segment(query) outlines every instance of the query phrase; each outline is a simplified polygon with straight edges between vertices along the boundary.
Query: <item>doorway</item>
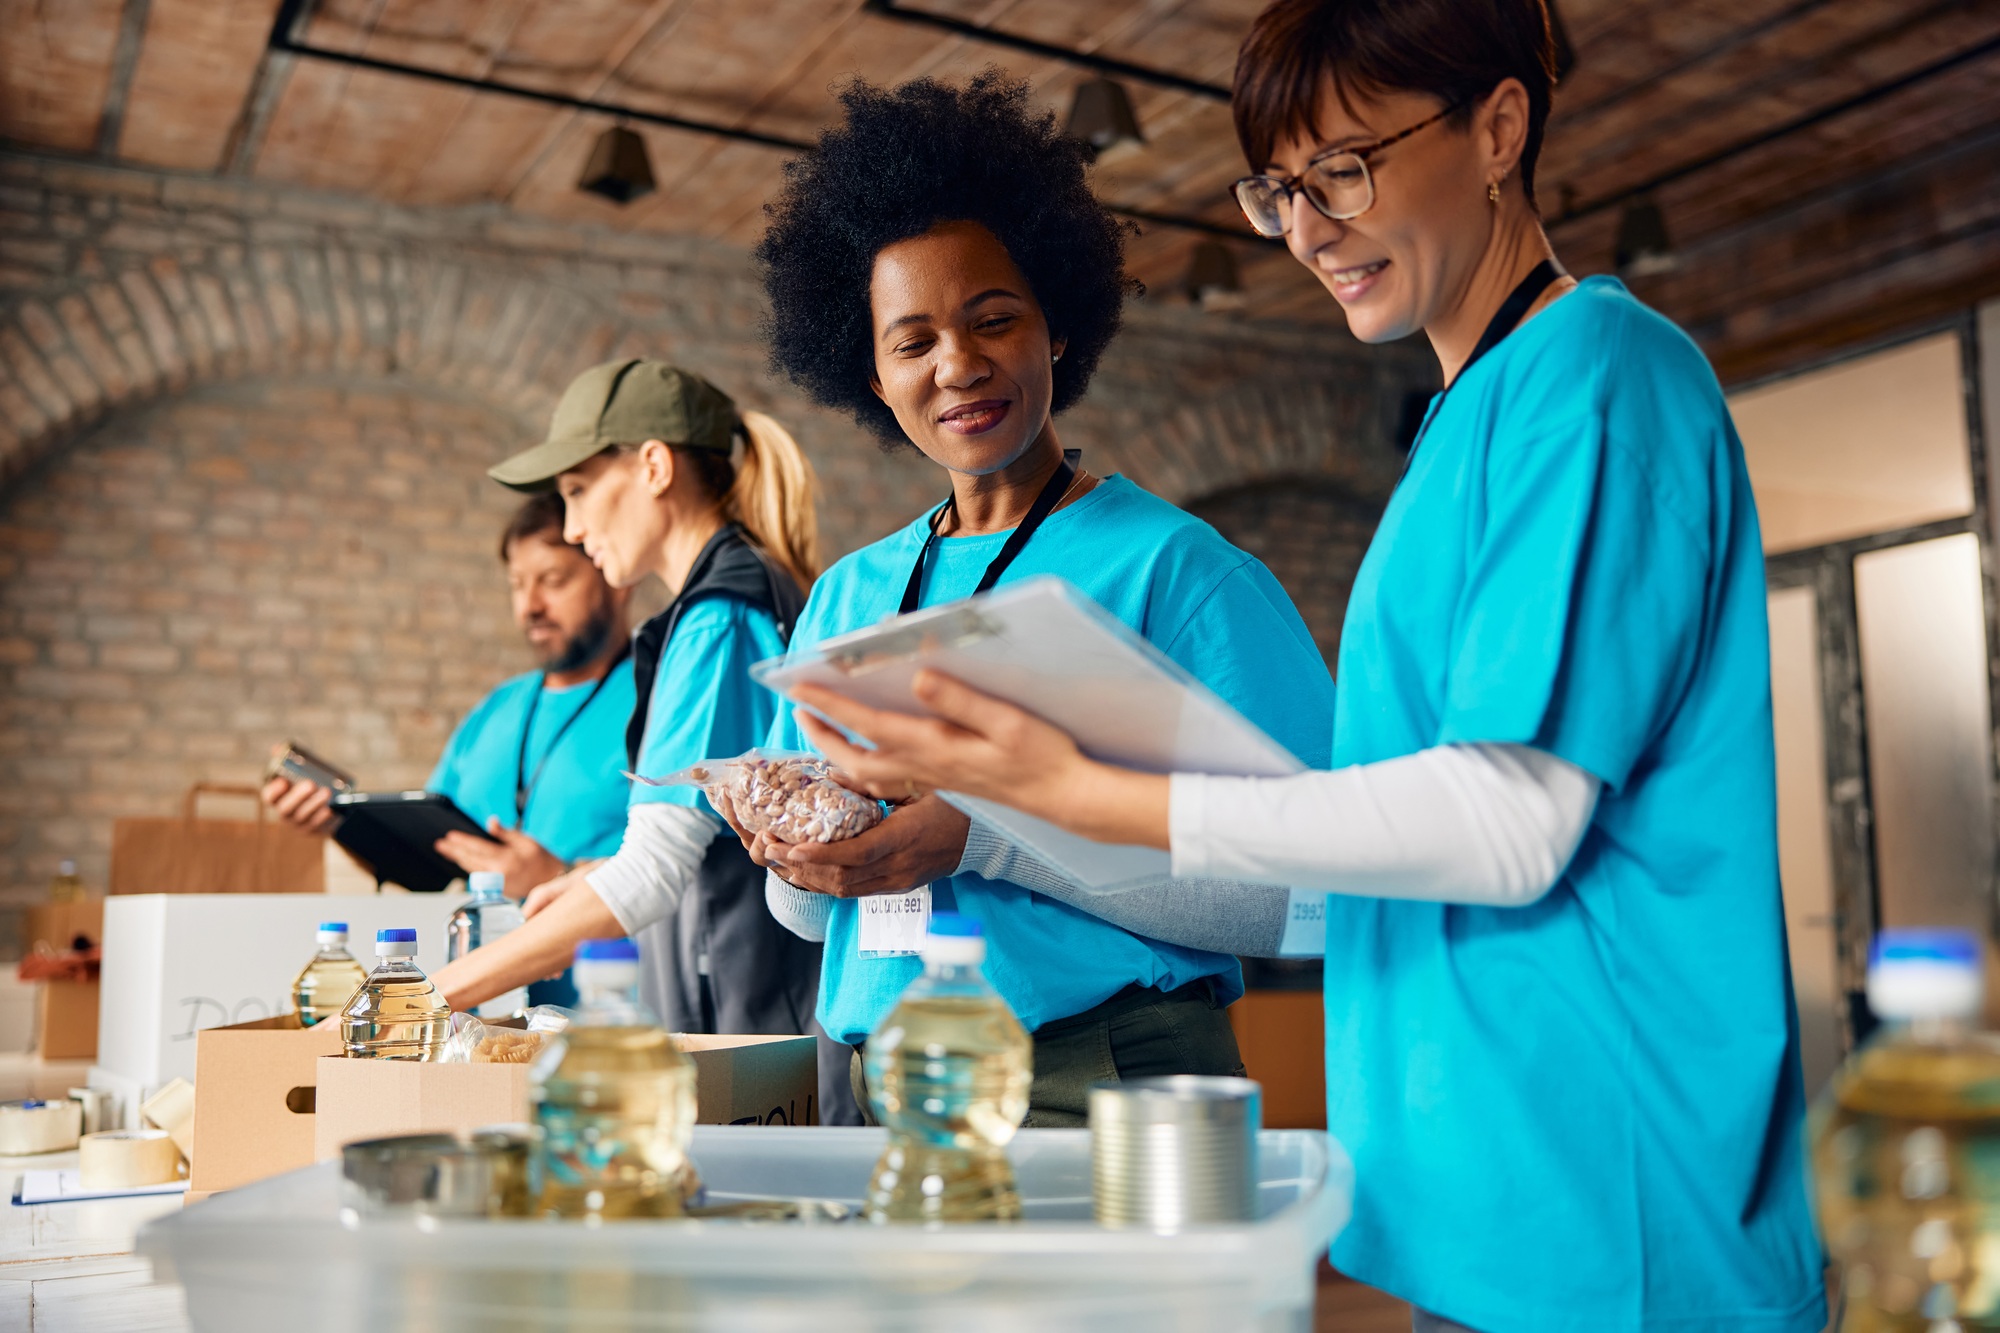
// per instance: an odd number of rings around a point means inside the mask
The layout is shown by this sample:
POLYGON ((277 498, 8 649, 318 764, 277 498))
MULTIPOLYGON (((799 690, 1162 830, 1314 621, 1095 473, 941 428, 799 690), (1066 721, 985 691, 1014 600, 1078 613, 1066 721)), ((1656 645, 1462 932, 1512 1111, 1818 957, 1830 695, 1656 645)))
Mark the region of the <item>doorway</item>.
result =
POLYGON ((1730 395, 1763 522, 1767 560, 1781 872, 1808 1093, 1815 1092, 1871 1022, 1863 998, 1868 941, 1883 926, 1952 925, 1993 938, 1996 915, 1995 804, 1996 629, 1984 405, 2000 397, 1991 387, 2000 348, 2000 302, 1949 326, 1730 395))

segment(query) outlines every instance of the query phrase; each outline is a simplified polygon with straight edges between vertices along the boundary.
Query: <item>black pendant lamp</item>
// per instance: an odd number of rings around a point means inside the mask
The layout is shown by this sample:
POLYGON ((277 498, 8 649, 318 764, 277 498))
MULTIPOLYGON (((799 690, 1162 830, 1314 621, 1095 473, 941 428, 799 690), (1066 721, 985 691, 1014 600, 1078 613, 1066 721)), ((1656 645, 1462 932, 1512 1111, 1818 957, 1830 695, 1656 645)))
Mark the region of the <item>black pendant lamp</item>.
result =
POLYGON ((1217 239, 1210 238, 1200 241, 1193 250, 1184 288, 1190 301, 1209 313, 1227 313, 1243 309, 1247 302, 1236 257, 1228 245, 1217 239))
POLYGON ((1145 144, 1129 94, 1121 84, 1106 78, 1093 78, 1079 85, 1073 98, 1064 134, 1089 146, 1096 161, 1107 164, 1142 150, 1145 144))
POLYGON ((1673 271, 1679 262, 1672 247, 1663 212, 1652 198, 1643 196, 1629 202, 1622 212, 1614 249, 1614 265, 1621 276, 1631 278, 1655 276, 1673 271))
POLYGON ((596 194, 622 206, 655 190, 655 181, 650 165, 645 141, 639 134, 622 125, 615 125, 604 130, 596 142, 577 186, 582 190, 596 194))

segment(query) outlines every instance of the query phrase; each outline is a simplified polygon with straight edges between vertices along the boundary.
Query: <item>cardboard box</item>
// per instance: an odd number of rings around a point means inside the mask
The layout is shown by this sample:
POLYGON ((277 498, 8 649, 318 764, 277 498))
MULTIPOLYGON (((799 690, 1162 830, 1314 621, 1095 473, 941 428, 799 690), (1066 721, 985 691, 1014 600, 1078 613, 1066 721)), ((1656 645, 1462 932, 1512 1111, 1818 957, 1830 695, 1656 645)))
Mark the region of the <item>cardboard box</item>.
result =
POLYGON ((319 1057, 340 1051, 339 1023, 327 1022, 301 1029, 290 1015, 201 1031, 197 1040, 194 1131, 189 1193, 207 1195, 311 1164, 314 1159, 315 1087, 319 1057))
POLYGON ((770 1124, 804 1126, 819 1124, 817 1099, 817 1045, 813 1037, 681 1034, 676 1038, 697 1067, 698 1123, 744 1125, 770 1124))
POLYGON ((100 981, 47 980, 39 983, 41 989, 37 1052, 43 1061, 92 1059, 98 1051, 100 981))
MULTIPOLYGON (((319 1060, 314 1134, 316 1158, 335 1158, 346 1143, 396 1135, 473 1129, 488 1125, 526 1122, 530 1117, 528 1066, 517 1064, 442 1064, 404 1061, 352 1060, 334 1056, 319 1060)), ((688 1035, 678 1038, 696 1065, 699 1123, 817 1125, 817 1050, 812 1037, 688 1035)))
POLYGON ((1320 990, 1250 990, 1227 1010, 1249 1076, 1263 1085, 1263 1126, 1273 1129, 1325 1129, 1326 1119, 1324 1001, 1320 990))
POLYGON ((197 1032, 291 1012, 290 982, 313 952, 316 924, 329 918, 349 922, 355 957, 370 965, 374 932, 383 927, 417 928, 421 963, 429 968, 443 965, 448 917, 466 898, 461 894, 412 894, 398 890, 362 897, 303 894, 121 895, 105 900, 99 1052, 90 1083, 147 1096, 177 1076, 196 1081, 197 1032))
POLYGON ((86 938, 94 945, 102 943, 104 911, 103 898, 91 898, 80 901, 39 903, 25 909, 22 944, 25 952, 34 952, 38 944, 45 944, 53 952, 68 952, 78 936, 86 938))

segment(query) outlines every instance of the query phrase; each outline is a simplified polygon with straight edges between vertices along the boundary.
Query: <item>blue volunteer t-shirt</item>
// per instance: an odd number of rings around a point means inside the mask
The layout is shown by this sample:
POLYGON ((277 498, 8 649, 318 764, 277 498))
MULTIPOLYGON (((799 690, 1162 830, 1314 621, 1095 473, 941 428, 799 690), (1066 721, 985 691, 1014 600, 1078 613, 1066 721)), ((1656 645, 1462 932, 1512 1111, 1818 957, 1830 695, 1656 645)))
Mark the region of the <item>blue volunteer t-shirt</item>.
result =
POLYGON ((615 854, 622 840, 629 784, 622 774, 625 767, 625 729, 635 701, 630 658, 615 667, 592 698, 595 681, 560 689, 544 688, 540 672, 525 673, 501 684, 460 721, 427 783, 427 789, 447 796, 484 827, 489 817, 513 828, 522 731, 534 706, 524 768, 532 784, 521 830, 559 858, 570 862, 615 854))
POLYGON ((1594 818, 1570 866, 1544 900, 1508 910, 1330 895, 1325 966, 1329 1127, 1356 1163, 1355 1215, 1330 1256, 1341 1270, 1484 1333, 1817 1333, 1827 1316, 1801 1161, 1802 1087, 1778 878, 1765 584, 1758 527, 1741 448, 1712 372, 1693 343, 1609 278, 1592 278, 1527 322, 1466 374, 1439 406, 1358 572, 1340 645, 1334 764, 1371 763, 1458 741, 1526 743, 1571 761, 1604 783, 1594 818))
MULTIPOLYGON (((696 601, 685 610, 664 647, 655 679, 636 772, 648 777, 661 777, 702 760, 732 757, 762 744, 784 703, 777 695, 752 681, 748 668, 756 662, 783 654, 786 646, 770 613, 733 597, 713 596, 696 601)), ((699 788, 689 786, 657 787, 632 784, 630 803, 661 802, 690 806, 720 820, 699 788)))
MULTIPOLYGON (((1261 563, 1223 539, 1212 527, 1115 475, 1045 521, 999 580, 1000 585, 1047 574, 1067 579, 1172 658, 1309 766, 1325 764, 1332 724, 1332 685, 1313 641, 1287 595, 1261 563)), ((1028 1030, 1088 1010, 1133 983, 1169 990, 1211 976, 1225 1004, 1242 993, 1240 966, 1231 956, 1152 941, 1014 884, 959 874, 933 884, 933 910, 965 912, 981 922, 988 946, 983 971, 1028 1030)), ((793 639, 802 648, 894 615, 928 530, 928 514, 900 531, 842 559, 816 583, 793 639)), ((859 908, 852 898, 834 901, 824 953, 818 1018, 835 1039, 852 1043, 863 1041, 922 969, 916 956, 863 957, 858 953, 859 908)), ((1009 533, 940 539, 927 566, 920 604, 934 605, 970 596, 1009 533)), ((767 742, 775 748, 808 748, 789 707, 767 742)))

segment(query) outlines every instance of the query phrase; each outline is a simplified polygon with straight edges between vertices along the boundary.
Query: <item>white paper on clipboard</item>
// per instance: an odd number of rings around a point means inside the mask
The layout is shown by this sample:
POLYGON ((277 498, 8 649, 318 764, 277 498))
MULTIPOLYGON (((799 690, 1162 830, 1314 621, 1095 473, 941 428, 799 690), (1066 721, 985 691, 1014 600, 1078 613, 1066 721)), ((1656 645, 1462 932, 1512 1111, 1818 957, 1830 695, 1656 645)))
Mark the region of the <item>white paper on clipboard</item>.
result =
MULTIPOLYGON (((1149 772, 1199 772, 1238 776, 1282 776, 1304 770, 1296 758, 1115 617, 1061 578, 1037 577, 954 603, 909 613, 752 667, 752 678, 783 695, 800 682, 812 682, 873 707, 921 716, 929 712, 913 696, 910 686, 918 669, 932 667, 1040 715, 1068 732, 1094 758, 1149 772)), ((1017 811, 957 793, 942 793, 953 805, 993 825, 1088 887, 1104 889, 1169 872, 1170 857, 1157 849, 1096 843, 1017 811)))

